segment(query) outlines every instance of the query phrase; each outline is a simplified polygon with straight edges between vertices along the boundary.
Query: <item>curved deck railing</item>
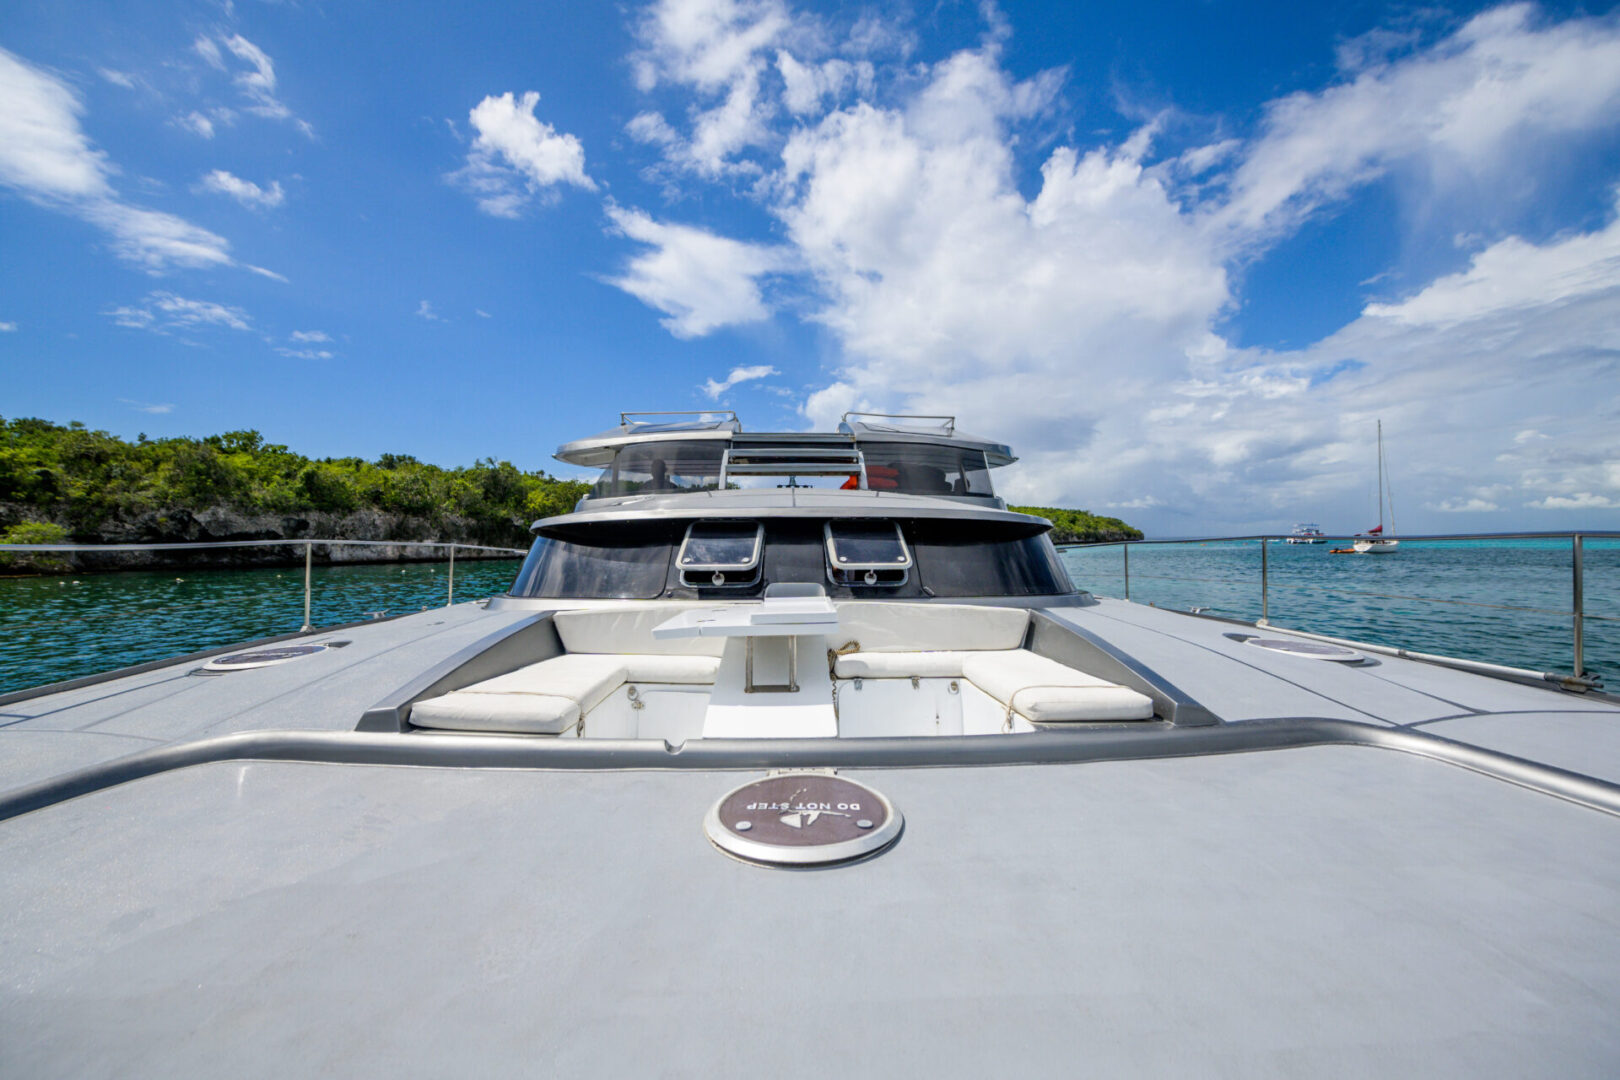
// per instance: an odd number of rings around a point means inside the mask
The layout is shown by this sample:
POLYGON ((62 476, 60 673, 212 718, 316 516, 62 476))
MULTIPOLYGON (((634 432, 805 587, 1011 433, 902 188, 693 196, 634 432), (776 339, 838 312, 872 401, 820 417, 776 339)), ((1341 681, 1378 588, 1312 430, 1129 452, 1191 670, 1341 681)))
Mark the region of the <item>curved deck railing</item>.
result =
MULTIPOLYGON (((1407 535, 1386 538, 1408 543, 1434 543, 1515 540, 1567 540, 1570 545, 1570 606, 1564 609, 1379 592, 1334 586, 1336 592, 1362 597, 1546 615, 1570 619, 1572 635, 1573 682, 1596 686, 1596 680, 1588 678, 1585 663, 1585 624, 1590 621, 1620 622, 1620 616, 1585 611, 1584 543, 1589 539, 1620 540, 1620 530, 1584 530, 1576 532, 1517 532, 1407 535)), ((1253 543, 1260 549, 1256 564, 1261 615, 1258 625, 1270 622, 1270 594, 1273 589, 1309 590, 1318 586, 1279 584, 1271 582, 1269 543, 1300 539, 1292 534, 1259 534, 1228 536, 1103 541, 1057 544, 1060 551, 1117 547, 1121 548, 1124 599, 1130 600, 1130 549, 1136 547, 1253 543)), ((1137 573, 1139 579, 1231 585, 1229 580, 1137 573)), ((1374 538, 1363 535, 1324 535, 1314 539, 1324 543, 1353 543, 1374 538)))

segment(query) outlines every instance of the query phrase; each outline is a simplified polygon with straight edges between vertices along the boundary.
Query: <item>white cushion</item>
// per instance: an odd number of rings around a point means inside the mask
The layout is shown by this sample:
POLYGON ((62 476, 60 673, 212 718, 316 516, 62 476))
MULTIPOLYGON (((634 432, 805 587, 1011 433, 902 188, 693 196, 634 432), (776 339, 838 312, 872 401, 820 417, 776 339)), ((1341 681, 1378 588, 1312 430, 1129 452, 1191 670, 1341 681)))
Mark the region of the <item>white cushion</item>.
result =
POLYGON ((960 678, 963 674, 963 664, 967 653, 959 651, 867 652, 863 651, 837 656, 835 663, 835 675, 840 678, 960 678))
POLYGON ((547 695, 573 699, 583 712, 587 712, 626 680, 625 657, 569 654, 548 659, 461 689, 459 694, 482 694, 547 695))
POLYGON ((1126 687, 1114 685, 1073 688, 1028 687, 1014 695, 1013 710, 1034 723, 1050 723, 1149 720, 1154 716, 1153 704, 1150 698, 1126 687))
POLYGON ((410 719, 415 726, 456 730, 558 733, 566 730, 625 681, 626 665, 623 658, 614 656, 563 655, 542 661, 435 698, 418 702, 411 708, 410 719))
POLYGON ((721 659, 711 656, 628 654, 616 658, 626 664, 626 682, 665 684, 713 684, 721 659))
POLYGON ((923 602, 873 602, 838 602, 839 631, 828 639, 834 649, 853 641, 860 643, 860 652, 911 652, 1020 649, 1030 617, 1027 609, 923 602))
POLYGON ((971 654, 964 660, 963 673, 975 686, 1033 722, 1055 722, 1150 719, 1154 713, 1151 699, 1131 689, 1116 685, 1023 649, 1004 652, 971 654))
POLYGON ((418 702, 411 708, 410 721, 414 726, 437 729, 518 733, 557 734, 566 731, 576 723, 581 715, 578 703, 570 698, 538 694, 493 694, 458 691, 439 697, 418 702))
POLYGON ((586 654, 636 653, 645 654, 710 656, 718 657, 723 653, 725 639, 716 637, 657 639, 652 636, 653 628, 682 612, 694 608, 713 608, 715 604, 663 603, 636 607, 559 611, 554 616, 554 625, 563 644, 569 653, 586 654))

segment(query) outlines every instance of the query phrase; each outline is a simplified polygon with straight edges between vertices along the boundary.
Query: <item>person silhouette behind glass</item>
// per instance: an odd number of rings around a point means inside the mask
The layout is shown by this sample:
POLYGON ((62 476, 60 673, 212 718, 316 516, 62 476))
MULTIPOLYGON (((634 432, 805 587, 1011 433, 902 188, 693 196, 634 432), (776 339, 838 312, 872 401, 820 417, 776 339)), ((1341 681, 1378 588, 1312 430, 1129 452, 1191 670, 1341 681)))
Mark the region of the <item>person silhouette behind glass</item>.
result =
POLYGON ((666 462, 661 458, 652 460, 651 469, 651 478, 644 486, 644 490, 653 491, 666 491, 673 490, 674 486, 668 478, 668 468, 666 462))

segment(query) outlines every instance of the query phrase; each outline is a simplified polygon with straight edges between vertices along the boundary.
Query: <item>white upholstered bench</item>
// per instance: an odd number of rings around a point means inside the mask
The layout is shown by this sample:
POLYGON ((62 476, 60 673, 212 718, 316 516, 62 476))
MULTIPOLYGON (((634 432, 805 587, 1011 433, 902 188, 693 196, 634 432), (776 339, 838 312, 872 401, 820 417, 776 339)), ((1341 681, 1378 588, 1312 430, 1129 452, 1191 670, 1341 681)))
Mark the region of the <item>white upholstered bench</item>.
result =
POLYGON ((991 650, 949 650, 906 652, 853 652, 836 656, 834 674, 841 679, 962 678, 1004 706, 1034 723, 1097 722, 1153 719, 1153 701, 1139 692, 1090 675, 1022 648, 991 650))
MULTIPOLYGON (((834 679, 962 679, 1022 719, 1039 724, 1144 720, 1154 717, 1151 698, 1021 648, 1030 617, 1024 609, 963 605, 869 602, 839 604, 839 630, 826 641, 834 651, 834 679)), ((719 669, 723 638, 654 639, 652 629, 683 609, 711 604, 660 604, 556 612, 554 623, 566 653, 413 705, 409 718, 418 727, 452 730, 562 735, 624 684, 712 685, 719 669)))
POLYGON ((416 702, 409 717, 414 726, 450 730, 551 734, 563 733, 578 723, 579 719, 625 683, 674 684, 712 684, 719 665, 718 657, 695 655, 621 654, 567 654, 536 663, 438 697, 416 702))

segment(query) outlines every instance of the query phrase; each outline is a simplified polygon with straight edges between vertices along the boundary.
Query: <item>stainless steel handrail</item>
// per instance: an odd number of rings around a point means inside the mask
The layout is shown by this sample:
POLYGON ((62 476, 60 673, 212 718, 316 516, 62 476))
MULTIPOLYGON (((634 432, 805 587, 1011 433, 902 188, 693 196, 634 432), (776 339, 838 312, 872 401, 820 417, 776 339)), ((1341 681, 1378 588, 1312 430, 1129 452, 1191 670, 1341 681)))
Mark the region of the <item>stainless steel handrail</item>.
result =
POLYGON ((441 548, 448 549, 449 563, 446 607, 454 604, 454 570, 456 550, 495 552, 521 557, 528 553, 523 549, 433 541, 317 539, 271 539, 265 540, 159 543, 153 544, 0 544, 0 553, 86 552, 90 553, 198 550, 229 548, 276 546, 304 546, 303 632, 311 632, 313 548, 318 545, 329 547, 354 546, 441 548))
MULTIPOLYGON (((1586 538, 1620 538, 1620 530, 1583 529, 1578 531, 1474 533, 1458 534, 1405 534, 1384 538, 1402 541, 1450 541, 1516 539, 1570 539, 1578 536, 1586 538)), ((1123 545, 1160 545, 1197 544, 1246 540, 1264 540, 1287 541, 1293 534, 1265 533, 1222 536, 1207 536, 1176 538, 1149 538, 1122 540, 1077 541, 1056 544, 1059 548, 1104 547, 1123 545)), ((1316 539, 1327 541, 1346 541, 1376 539, 1365 534, 1324 534, 1316 539)))
MULTIPOLYGON (((1332 591, 1389 599, 1470 606, 1563 616, 1572 619, 1573 680, 1597 685, 1587 677, 1584 661, 1585 621, 1620 621, 1620 617, 1586 613, 1584 598, 1584 541, 1588 539, 1620 539, 1620 530, 1583 530, 1576 532, 1522 532, 1406 535, 1389 538, 1407 542, 1449 542, 1479 540, 1568 539, 1571 544, 1571 604, 1568 611, 1426 597, 1376 593, 1338 587, 1332 591)), ((1269 625, 1269 543, 1289 540, 1293 534, 1250 534, 1233 536, 1076 542, 1055 544, 1060 551, 1120 546, 1122 553, 1123 599, 1130 600, 1130 548, 1134 546, 1160 546, 1254 542, 1260 543, 1260 592, 1261 616, 1256 625, 1269 625)), ((1315 538, 1321 542, 1367 540, 1366 534, 1324 534, 1315 538)), ((1161 580, 1202 580, 1222 584, 1209 579, 1182 579, 1138 573, 1138 577, 1157 578, 1161 580)))
POLYGON ((620 411, 620 426, 630 426, 630 417, 661 416, 697 416, 701 417, 714 416, 718 418, 717 423, 732 422, 741 424, 736 411, 729 409, 714 409, 710 410, 658 411, 620 411))
POLYGON ((415 541, 409 540, 359 540, 314 538, 310 539, 277 539, 232 541, 153 543, 83 544, 43 543, 0 544, 0 552, 130 552, 265 546, 299 546, 311 544, 329 546, 375 546, 453 548, 498 552, 526 555, 528 551, 521 549, 467 544, 458 542, 415 541))

